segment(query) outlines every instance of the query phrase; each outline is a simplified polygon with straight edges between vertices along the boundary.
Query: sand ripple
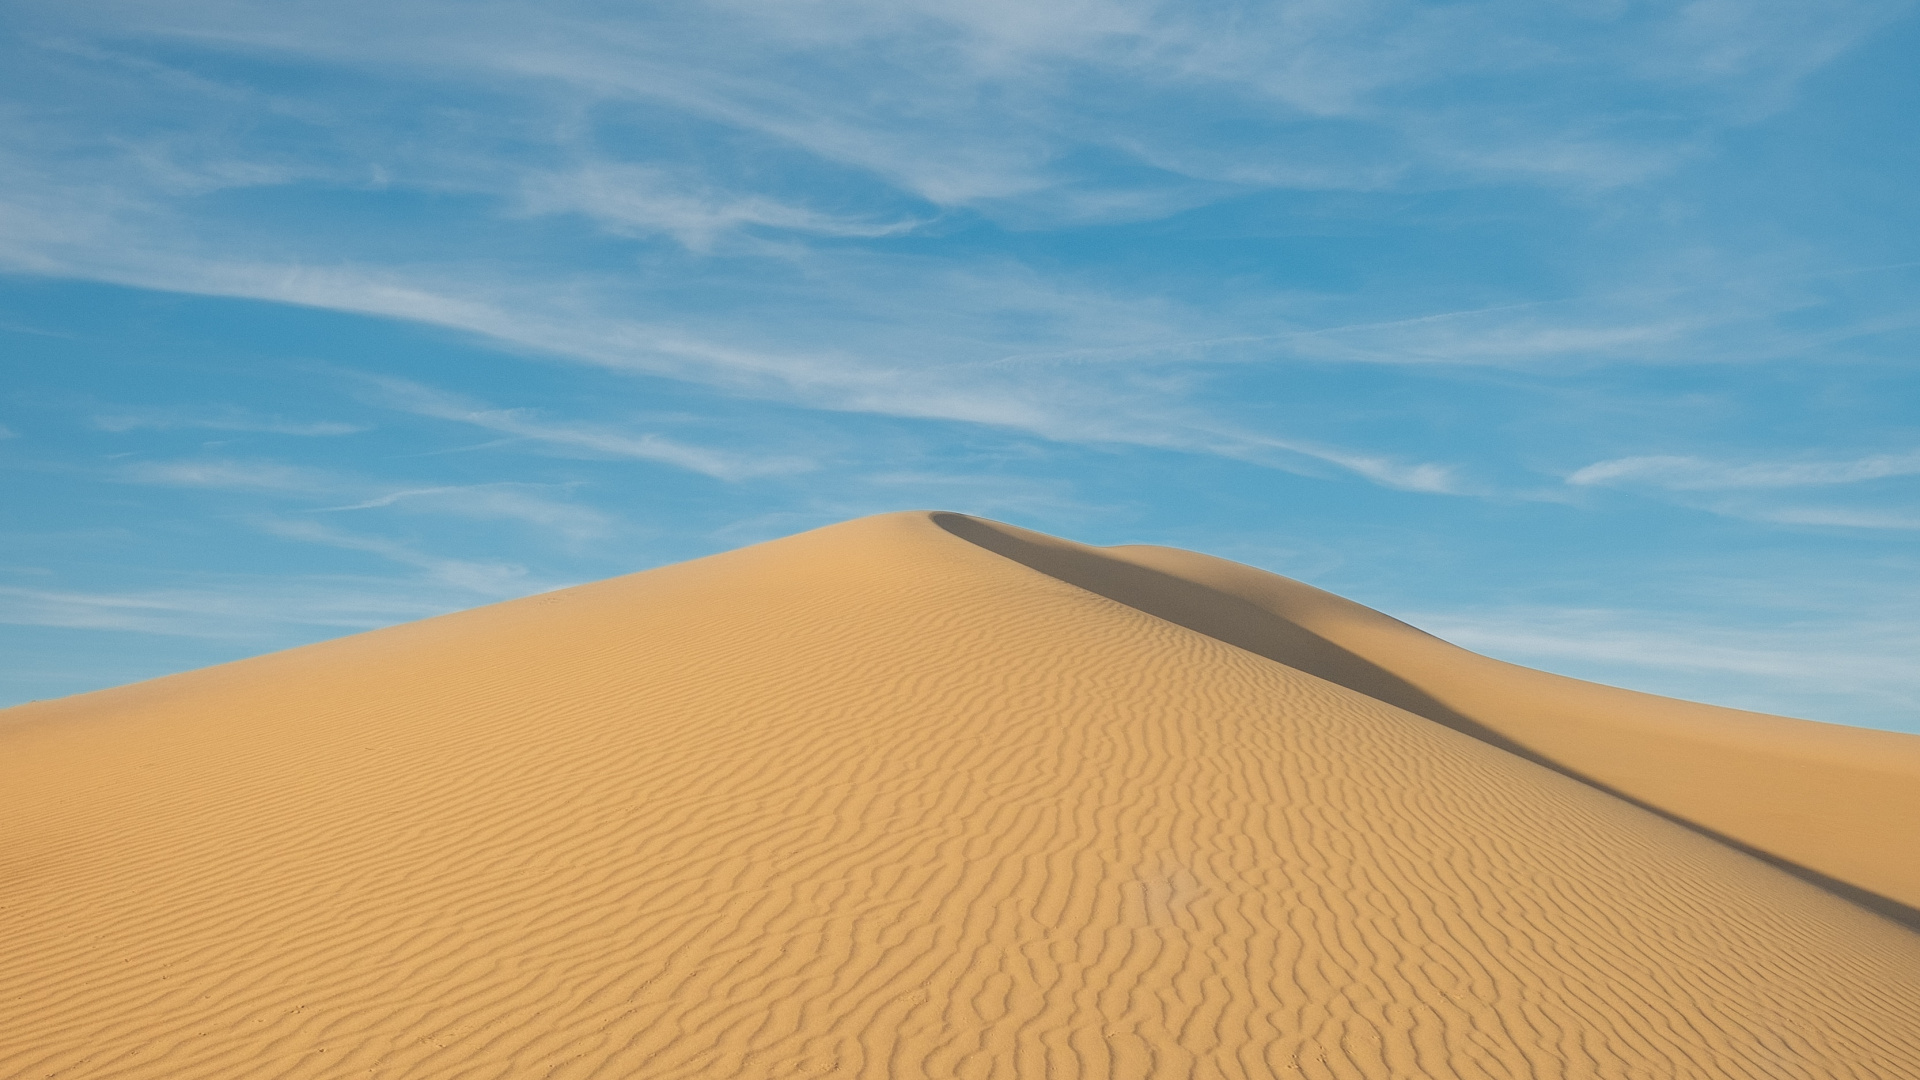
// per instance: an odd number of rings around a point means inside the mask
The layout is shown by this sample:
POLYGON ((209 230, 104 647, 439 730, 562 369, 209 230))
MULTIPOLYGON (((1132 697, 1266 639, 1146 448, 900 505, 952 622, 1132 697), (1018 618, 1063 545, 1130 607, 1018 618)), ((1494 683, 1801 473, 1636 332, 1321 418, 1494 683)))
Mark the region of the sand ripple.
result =
POLYGON ((1522 1078, 1908 1078, 1920 1076, 1920 935, 1619 799, 1400 708, 1031 570, 905 514, 863 520, 706 560, 80 698, 8 710, 0 744, 4 882, 0 887, 0 1075, 12 1077, 269 1077, 1522 1078))

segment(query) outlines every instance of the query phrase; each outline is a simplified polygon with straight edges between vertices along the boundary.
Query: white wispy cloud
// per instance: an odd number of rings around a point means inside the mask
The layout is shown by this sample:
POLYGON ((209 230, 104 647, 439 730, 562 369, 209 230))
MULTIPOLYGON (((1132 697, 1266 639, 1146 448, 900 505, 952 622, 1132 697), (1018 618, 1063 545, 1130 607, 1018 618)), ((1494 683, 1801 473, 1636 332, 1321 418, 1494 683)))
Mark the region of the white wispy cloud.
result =
POLYGON ((264 519, 257 523, 263 531, 280 538, 362 552, 423 571, 436 583, 492 597, 513 597, 543 591, 558 585, 533 583, 525 566, 514 563, 460 559, 431 554, 393 540, 338 530, 312 521, 264 519))
POLYGON ((812 464, 798 457, 757 458, 694 446, 654 433, 633 433, 602 425, 541 419, 531 410, 494 408, 408 380, 377 376, 361 376, 381 390, 381 400, 389 406, 423 416, 469 424, 508 435, 609 456, 660 462, 725 480, 733 480, 806 471, 812 464))
POLYGON ((1089 340, 1057 351, 1030 346, 1002 359, 1005 364, 1074 366, 1266 362, 1277 356, 1329 363, 1564 371, 1610 364, 1655 366, 1754 363, 1840 350, 1857 341, 1920 326, 1920 315, 1903 302, 1912 287, 1909 263, 1869 267, 1808 267, 1822 260, 1805 252, 1738 257, 1719 251, 1696 250, 1623 268, 1621 276, 1654 281, 1624 288, 1595 285, 1556 299, 1516 301, 1382 319, 1345 319, 1299 303, 1293 310, 1267 302, 1260 311, 1218 311, 1212 320, 1213 336, 1179 336, 1203 323, 1193 317, 1118 345, 1089 340))
POLYGON ((244 579, 228 578, 194 587, 101 591, 0 587, 0 623, 215 639, 267 642, 285 641, 290 630, 309 628, 338 632, 363 630, 442 613, 464 605, 470 599, 437 595, 404 581, 380 581, 366 578, 244 579))
POLYGON ((863 478, 865 484, 883 495, 871 505, 836 505, 834 512, 843 517, 858 516, 901 505, 902 496, 919 501, 914 505, 984 514, 1009 513, 1043 517, 1049 520, 1086 519, 1104 511, 1075 497, 1072 484, 1063 480, 984 474, 970 474, 916 470, 898 470, 872 474, 863 478))
MULTIPOLYGON (((1062 442, 1107 442, 1215 454, 1312 474, 1325 464, 1394 488, 1439 493, 1462 491, 1453 465, 1410 461, 1234 429, 1167 395, 1161 383, 1141 388, 997 371, 1003 365, 954 362, 955 351, 979 349, 978 334, 1006 332, 993 323, 1008 319, 1048 333, 1168 337, 1167 320, 1183 318, 1163 306, 1045 285, 1017 269, 1008 277, 942 273, 925 282, 895 281, 904 285, 945 298, 947 309, 918 309, 912 330, 922 349, 937 350, 926 362, 908 366, 885 354, 914 347, 904 340, 882 337, 858 354, 718 342, 671 324, 647 323, 596 313, 573 296, 571 318, 543 314, 531 297, 512 315, 488 303, 398 286, 385 279, 363 284, 337 272, 299 276, 307 303, 395 314, 448 325, 590 363, 673 378, 815 408, 1008 427, 1062 442)), ((729 480, 806 471, 805 458, 733 455, 593 424, 546 421, 528 411, 497 408, 404 380, 373 376, 392 407, 522 437, 609 455, 654 460, 729 480)), ((885 293, 850 296, 842 288, 836 301, 878 307, 885 293)), ((889 329, 903 329, 895 318, 868 320, 889 329)), ((904 276, 915 268, 888 264, 904 276)))
POLYGON ((1682 455, 1656 455, 1625 457, 1592 463, 1566 476, 1567 483, 1579 486, 1624 485, 1637 484, 1677 491, 1701 491, 1842 485, 1887 478, 1920 475, 1920 451, 1872 455, 1848 460, 1823 460, 1729 462, 1682 455))
POLYGON ((1837 325, 1785 327, 1783 320, 1819 310, 1825 299, 1811 293, 1798 273, 1763 275, 1733 270, 1724 259, 1702 259, 1696 254, 1687 261, 1706 264, 1665 268, 1674 281, 1664 288, 1600 289, 1562 299, 1510 303, 1373 322, 1356 322, 1295 329, 1272 338, 1274 346, 1311 359, 1350 363, 1538 368, 1603 363, 1649 364, 1755 362, 1806 351, 1860 329, 1853 313, 1835 313, 1837 325))
POLYGON ((613 232, 631 235, 669 234, 693 251, 710 251, 721 238, 743 229, 754 228, 841 238, 872 238, 899 235, 916 227, 913 221, 878 222, 824 213, 763 195, 716 190, 707 183, 659 167, 605 162, 586 165, 573 171, 534 174, 524 180, 523 209, 532 214, 573 213, 583 214, 613 232))
POLYGON ((1877 530, 1920 531, 1920 512, 1905 512, 1874 509, 1853 509, 1837 507, 1784 507, 1759 510, 1744 515, 1758 520, 1782 524, 1877 530))
MULTIPOLYGON (((1689 96, 1701 114, 1752 116, 1778 104, 1779 91, 1900 10, 1892 3, 1851 4, 1838 11, 1794 3, 1779 21, 1670 13, 1560 20, 1507 3, 1241 6, 1222 9, 1129 1, 1063 5, 1042 14, 1001 5, 827 3, 718 5, 733 16, 698 28, 724 34, 736 62, 698 64, 707 42, 666 29, 654 43, 617 30, 598 41, 544 39, 534 46, 494 42, 473 47, 474 60, 577 84, 596 93, 659 100, 802 146, 815 155, 879 173, 939 204, 1025 196, 1068 185, 1057 161, 1067 145, 1154 146, 1157 161, 1178 161, 1195 141, 1177 117, 1239 103, 1249 128, 1268 137, 1249 141, 1243 156, 1314 161, 1315 143, 1287 136, 1286 122, 1343 122, 1390 133, 1385 154, 1405 159, 1446 131, 1438 160, 1514 172, 1539 160, 1538 179, 1587 185, 1620 175, 1622 158, 1648 158, 1643 148, 1665 132, 1641 130, 1633 110, 1610 110, 1585 86, 1654 87, 1689 96), (1450 124, 1412 88, 1526 77, 1532 95, 1495 105, 1482 96, 1472 123, 1450 124), (1098 85, 1112 108, 1062 102, 1063 90, 1098 85), (1543 154, 1533 147, 1563 140, 1570 126, 1591 131, 1580 150, 1543 154), (857 74, 829 60, 855 49, 865 62, 857 74), (1571 51, 1556 40, 1577 26, 1585 48, 1571 51)), ((1336 154, 1325 173, 1379 174, 1377 161, 1355 168, 1336 154)))
MULTIPOLYGON (((1712 289, 1324 326, 1198 312, 1148 296, 1103 295, 975 260, 856 257, 805 242, 885 239, 948 207, 1038 226, 1157 216, 1257 187, 1414 190, 1480 173, 1584 191, 1637 182, 1692 152, 1702 132, 1755 116, 1778 93, 1899 10, 1895 3, 1789 4, 1765 19, 1697 11, 1520 14, 1516 3, 1326 5, 1220 10, 1134 0, 1095 0, 1038 10, 1008 4, 712 3, 670 17, 577 5, 344 4, 306 12, 240 0, 211 5, 164 2, 41 9, 22 53, 122 128, 137 117, 207 116, 204 130, 154 123, 140 140, 100 140, 87 125, 21 124, 0 161, 0 264, 25 271, 407 319, 481 335, 498 344, 812 408, 1007 426, 1053 439, 1168 447, 1324 473, 1323 466, 1395 488, 1434 492, 1472 491, 1459 466, 1273 432, 1242 433, 1201 409, 1097 374, 1046 377, 990 371, 981 363, 1017 352, 1212 363, 1227 356, 1375 363, 1500 364, 1778 354, 1780 297, 1707 302, 1712 289), (363 189, 374 182, 477 200, 468 233, 517 215, 584 214, 612 233, 668 236, 696 252, 738 253, 726 238, 764 232, 798 239, 790 277, 736 280, 715 310, 689 314, 652 297, 700 259, 593 277, 521 252, 426 263, 389 254, 434 249, 431 235, 394 244, 309 230, 261 236, 250 221, 210 218, 206 192, 297 183, 363 189), (227 55, 305 59, 363 87, 413 94, 458 118, 484 93, 488 122, 401 126, 365 92, 255 88, 190 72, 153 45, 176 43, 227 55), (654 152, 649 134, 691 123, 722 133, 699 155, 654 152), (1667 94, 1679 127, 1645 126, 1636 93, 1667 94), (253 121, 298 138, 248 140, 253 121)), ((579 452, 657 461, 727 480, 799 471, 804 459, 732 455, 667 437, 444 399, 415 411, 579 452)))
POLYGON ((133 483, 292 495, 320 495, 338 493, 354 486, 339 475, 323 469, 267 461, 235 459, 201 459, 163 462, 143 461, 129 463, 117 469, 116 478, 133 483))
POLYGON ((1402 615, 1410 622, 1466 648, 1506 660, 1610 683, 1763 711, 1798 711, 1797 715, 1840 723, 1893 722, 1912 729, 1920 702, 1920 676, 1910 659, 1920 648, 1920 623, 1868 605, 1843 619, 1777 616, 1758 625, 1750 618, 1735 625, 1696 613, 1683 617, 1668 612, 1601 609, 1516 608, 1467 612, 1430 612, 1402 615), (1872 716, 1851 712, 1870 707, 1872 716))
POLYGON ((96 429, 112 432, 125 432, 139 430, 176 430, 189 429, 315 437, 344 436, 368 431, 366 425, 327 421, 297 421, 278 416, 263 415, 238 406, 214 410, 117 409, 92 415, 89 420, 96 429))
MULTIPOLYGON (((1784 641, 1782 634, 1707 632, 1698 623, 1676 627, 1671 619, 1646 614, 1599 610, 1508 611, 1470 621, 1433 614, 1412 616, 1425 629, 1464 647, 1493 654, 1597 661, 1676 671, 1724 673, 1766 677, 1832 675, 1835 656, 1810 653, 1805 642, 1784 641)), ((1874 661, 1848 655, 1842 666, 1863 669, 1874 661)))
POLYGON ((1384 486, 1407 491, 1434 494, 1462 494, 1464 490, 1457 466, 1433 463, 1418 463, 1408 464, 1377 457, 1360 457, 1342 454, 1329 459, 1384 486))
MULTIPOLYGON (((1041 196, 1070 216, 1076 189, 1097 203, 1183 179, 1270 183, 1308 175, 1312 186, 1370 185, 1409 166, 1518 172, 1582 186, 1633 179, 1665 144, 1688 144, 1700 129, 1765 114, 1798 81, 1905 8, 1895 0, 1829 3, 1701 4, 1661 10, 1549 11, 1507 0, 1433 6, 1407 2, 1212 7, 1124 0, 1051 5, 1044 11, 1003 3, 694 3, 672 14, 580 4, 338 4, 304 13, 265 3, 171 3, 102 3, 41 16, 66 39, 174 40, 241 54, 293 55, 401 79, 484 89, 509 122, 578 134, 581 112, 605 102, 635 102, 697 117, 889 182, 941 206, 1041 196), (1071 164, 1079 148, 1123 153, 1174 171, 1165 179, 1094 180, 1071 164), (1217 131, 1190 123, 1200 114, 1231 116, 1248 136, 1226 154, 1217 131), (1640 96, 1652 91, 1684 104, 1650 118, 1640 96), (1363 133, 1357 141, 1315 137, 1331 123, 1363 133)), ((236 109, 235 88, 147 61, 147 80, 236 109)), ((365 109, 337 103, 323 112, 334 129, 361 120, 365 109)), ((419 143, 441 148, 472 133, 455 125, 419 143)), ((292 113, 301 102, 253 102, 292 113)))
POLYGON ((592 507, 546 498, 533 485, 518 483, 498 483, 475 485, 454 485, 393 491, 349 505, 319 508, 316 512, 340 512, 391 507, 419 512, 446 514, 467 518, 512 520, 522 522, 576 541, 599 539, 611 534, 615 522, 610 516, 592 507))
POLYGON ((1191 428, 1163 428, 1157 432, 1147 423, 1132 438, 1116 438, 1111 441, 1204 452, 1308 475, 1327 475, 1327 466, 1359 476, 1378 485, 1399 490, 1431 494, 1472 494, 1456 466, 1442 463, 1405 461, 1389 456, 1355 452, 1302 440, 1276 438, 1262 434, 1196 422, 1191 428))
MULTIPOLYGON (((1146 388, 1021 372, 1018 365, 973 362, 983 345, 1012 332, 1183 340, 1169 326, 1190 317, 1162 303, 1074 290, 1013 267, 998 275, 883 261, 817 298, 804 292, 794 299, 802 311, 823 306, 836 310, 828 320, 797 314, 797 325, 818 337, 849 329, 860 351, 717 340, 675 323, 642 321, 598 311, 578 283, 548 298, 530 289, 511 310, 492 296, 505 285, 417 283, 393 272, 280 266, 200 264, 166 255, 152 263, 128 262, 120 278, 130 284, 247 297, 412 320, 464 330, 512 345, 619 370, 669 377, 742 394, 814 408, 1011 427, 1063 442, 1107 442, 1215 454, 1315 474, 1325 464, 1391 487, 1428 492, 1461 492, 1452 467, 1232 429, 1153 385, 1146 388), (909 351, 931 353, 920 364, 902 361, 909 351), (904 305, 915 314, 910 323, 888 309, 904 305), (870 281, 892 272, 891 292, 870 281)), ((727 480, 798 473, 814 466, 802 456, 734 454, 604 425, 546 419, 529 410, 501 409, 405 380, 371 376, 389 407, 590 453, 661 462, 727 480)), ((618 304, 617 291, 601 303, 618 304)))
POLYGON ((313 513, 384 509, 467 518, 517 521, 574 542, 605 538, 615 530, 615 518, 591 506, 550 498, 544 493, 554 486, 515 482, 400 487, 334 471, 271 461, 239 459, 196 459, 171 461, 127 463, 112 474, 123 482, 227 491, 309 499, 326 497, 354 499, 349 504, 311 508, 313 513))

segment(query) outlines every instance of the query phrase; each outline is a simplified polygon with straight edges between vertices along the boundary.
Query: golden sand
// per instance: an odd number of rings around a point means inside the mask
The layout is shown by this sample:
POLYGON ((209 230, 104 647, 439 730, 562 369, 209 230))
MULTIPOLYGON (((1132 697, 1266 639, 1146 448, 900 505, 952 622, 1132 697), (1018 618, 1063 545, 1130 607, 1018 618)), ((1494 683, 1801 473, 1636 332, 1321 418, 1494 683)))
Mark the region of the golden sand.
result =
POLYGON ((1920 902, 1920 739, 1715 709, 1566 680, 1472 655, 1340 598, 1242 566, 1163 548, 1094 549, 968 518, 912 512, 865 519, 706 559, 0 715, 0 1076, 15 1077, 1480 1078, 1920 1078, 1920 934, 1903 922, 1920 902))

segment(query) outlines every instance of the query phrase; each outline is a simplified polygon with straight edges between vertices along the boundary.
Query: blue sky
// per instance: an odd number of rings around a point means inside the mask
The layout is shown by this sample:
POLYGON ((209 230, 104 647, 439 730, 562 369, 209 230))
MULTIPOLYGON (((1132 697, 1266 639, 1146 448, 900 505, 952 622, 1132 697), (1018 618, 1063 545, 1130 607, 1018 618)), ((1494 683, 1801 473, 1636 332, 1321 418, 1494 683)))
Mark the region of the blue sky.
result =
POLYGON ((1910 2, 1027 3, 803 0, 677 4, 20 0, 0 12, 0 478, 0 702, 79 692, 684 559, 878 511, 932 507, 974 512, 1095 543, 1152 542, 1196 548, 1306 579, 1501 658, 1641 689, 1830 721, 1920 732, 1920 16, 1910 2))

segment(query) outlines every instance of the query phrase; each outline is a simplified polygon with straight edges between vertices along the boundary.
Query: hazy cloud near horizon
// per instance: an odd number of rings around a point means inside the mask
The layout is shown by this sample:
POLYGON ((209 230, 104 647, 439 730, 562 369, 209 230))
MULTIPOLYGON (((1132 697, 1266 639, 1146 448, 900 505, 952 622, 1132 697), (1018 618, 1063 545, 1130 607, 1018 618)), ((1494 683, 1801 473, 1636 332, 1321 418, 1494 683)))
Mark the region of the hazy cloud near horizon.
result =
MULTIPOLYGON (((944 504, 1096 541, 1173 542, 1261 562, 1394 611, 1637 612, 1607 632, 1667 641, 1681 624, 1763 659, 1782 646, 1741 635, 1767 619, 1846 650, 1846 617, 1823 598, 1906 580, 1920 513, 1916 192, 1919 24, 1912 3, 1531 4, 727 2, 621 9, 599 4, 25 3, 10 8, 0 58, 0 340, 13 358, 0 453, 21 517, 0 557, 55 577, 0 601, 0 620, 61 630, 36 643, 49 671, 80 672, 101 633, 135 654, 174 617, 199 636, 220 593, 318 597, 303 581, 390 579, 412 613, 637 568, 877 509, 944 504), (1737 584, 1766 579, 1765 605, 1737 584)), ((1554 664, 1707 698, 1750 690, 1737 663, 1675 670, 1597 633, 1555 648, 1554 664)), ((1920 729, 1920 672, 1849 699, 1789 671, 1770 684, 1778 710, 1920 729)), ((235 650, 283 646, 342 623, 323 601, 314 620, 263 621, 235 650)), ((146 674, 235 654, 156 652, 146 674)), ((126 678, 124 664, 96 680, 65 674, 28 697, 126 678)))

